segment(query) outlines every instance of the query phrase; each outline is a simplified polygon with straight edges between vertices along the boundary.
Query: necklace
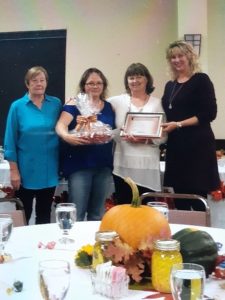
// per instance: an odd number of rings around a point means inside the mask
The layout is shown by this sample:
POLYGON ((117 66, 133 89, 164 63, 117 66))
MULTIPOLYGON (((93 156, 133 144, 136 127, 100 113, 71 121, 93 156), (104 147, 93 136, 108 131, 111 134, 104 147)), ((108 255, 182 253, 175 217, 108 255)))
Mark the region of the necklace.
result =
POLYGON ((182 89, 183 85, 183 82, 176 90, 177 84, 177 82, 175 82, 175 85, 174 83, 173 87, 169 100, 169 109, 172 109, 172 104, 174 99, 180 91, 182 89))
POLYGON ((146 97, 144 101, 142 106, 136 106, 132 101, 133 97, 130 98, 130 100, 128 109, 129 113, 131 110, 131 106, 133 106, 137 112, 142 112, 145 106, 149 100, 150 96, 149 98, 149 95, 146 95, 146 97))

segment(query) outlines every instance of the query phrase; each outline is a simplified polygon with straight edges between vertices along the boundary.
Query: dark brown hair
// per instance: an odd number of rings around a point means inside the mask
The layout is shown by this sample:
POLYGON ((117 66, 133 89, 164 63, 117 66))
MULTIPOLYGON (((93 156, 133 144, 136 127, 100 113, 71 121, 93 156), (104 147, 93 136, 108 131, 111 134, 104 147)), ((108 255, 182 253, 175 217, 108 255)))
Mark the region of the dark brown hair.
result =
POLYGON ((90 68, 85 71, 82 76, 79 83, 79 88, 81 93, 85 93, 85 85, 89 77, 92 73, 94 73, 98 74, 101 79, 103 83, 103 90, 101 96, 100 94, 100 99, 103 100, 107 99, 106 98, 108 85, 108 82, 104 74, 98 69, 93 67, 94 68, 90 68))
POLYGON ((153 82, 153 78, 150 73, 146 66, 140 63, 132 63, 127 69, 124 78, 124 83, 127 93, 130 94, 130 90, 128 84, 128 77, 131 76, 140 75, 146 77, 147 81, 146 90, 147 95, 152 93, 154 89, 153 82))

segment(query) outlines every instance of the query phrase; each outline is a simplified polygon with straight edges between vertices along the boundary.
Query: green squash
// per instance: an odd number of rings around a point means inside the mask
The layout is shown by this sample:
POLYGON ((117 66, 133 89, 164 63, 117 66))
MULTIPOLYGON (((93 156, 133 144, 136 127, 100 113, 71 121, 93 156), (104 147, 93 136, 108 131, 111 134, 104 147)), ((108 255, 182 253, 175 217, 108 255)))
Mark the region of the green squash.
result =
POLYGON ((207 278, 213 271, 215 267, 216 261, 218 254, 218 250, 216 242, 213 239, 210 234, 204 231, 198 230, 191 228, 186 228, 179 231, 173 235, 173 239, 179 240, 180 244, 180 251, 182 255, 184 263, 194 263, 202 265, 205 269, 206 274, 207 278))

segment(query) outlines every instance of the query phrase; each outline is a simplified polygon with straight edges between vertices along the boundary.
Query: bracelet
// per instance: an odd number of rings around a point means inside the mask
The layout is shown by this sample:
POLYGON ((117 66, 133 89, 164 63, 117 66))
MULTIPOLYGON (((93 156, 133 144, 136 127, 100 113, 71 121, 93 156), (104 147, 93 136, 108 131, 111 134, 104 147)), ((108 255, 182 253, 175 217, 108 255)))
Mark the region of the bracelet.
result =
POLYGON ((176 122, 177 129, 183 128, 182 127, 182 126, 181 122, 176 122))

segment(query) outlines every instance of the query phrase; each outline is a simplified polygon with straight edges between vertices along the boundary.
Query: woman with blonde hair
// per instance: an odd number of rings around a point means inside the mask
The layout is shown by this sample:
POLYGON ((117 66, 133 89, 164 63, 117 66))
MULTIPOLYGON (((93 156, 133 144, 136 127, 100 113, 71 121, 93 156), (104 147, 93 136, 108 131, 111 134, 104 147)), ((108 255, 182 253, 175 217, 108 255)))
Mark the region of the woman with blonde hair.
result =
MULTIPOLYGON (((170 44, 166 52, 166 56, 172 75, 172 80, 167 82, 162 99, 162 103, 168 122, 163 124, 164 131, 168 133, 167 149, 166 154, 166 166, 164 178, 164 185, 173 187, 175 192, 180 193, 198 194, 202 196, 206 197, 209 192, 218 188, 220 184, 216 157, 215 140, 214 136, 210 123, 216 118, 217 112, 217 107, 215 94, 213 85, 207 74, 201 72, 198 61, 198 57, 191 45, 183 41, 177 41, 170 44)), ((189 209, 202 210, 203 208, 199 202, 187 200, 177 200, 174 205, 179 209, 189 209)))

